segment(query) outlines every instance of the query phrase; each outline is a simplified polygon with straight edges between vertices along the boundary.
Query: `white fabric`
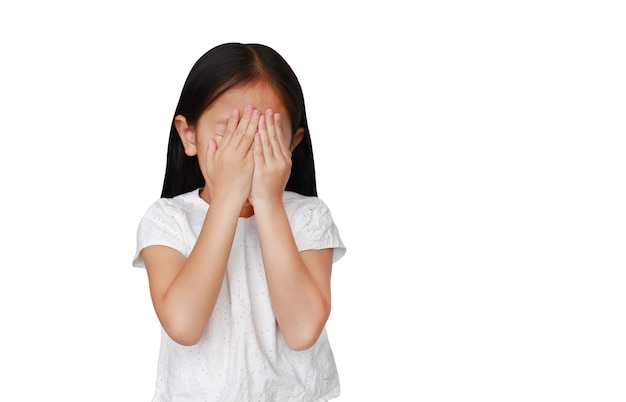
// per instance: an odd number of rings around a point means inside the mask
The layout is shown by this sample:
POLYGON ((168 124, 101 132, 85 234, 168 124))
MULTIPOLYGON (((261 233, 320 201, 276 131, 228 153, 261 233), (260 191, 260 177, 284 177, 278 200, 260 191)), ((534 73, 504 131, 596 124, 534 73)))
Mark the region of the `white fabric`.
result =
MULTIPOLYGON (((162 330, 156 389, 153 401, 326 401, 339 395, 339 382, 335 363, 325 329, 314 346, 307 350, 296 352, 288 348, 275 320, 269 296, 256 226, 256 218, 239 218, 223 284, 208 325, 199 343, 193 346, 183 346, 175 342, 162 330)), ((137 250, 132 266, 145 267, 140 252, 149 245, 163 245, 172 247, 188 257, 196 242, 209 206, 198 196, 200 191, 196 190, 170 199, 160 199, 150 207, 140 222, 137 235, 137 250)), ((283 200, 296 242, 299 250, 333 248, 333 262, 339 260, 346 251, 327 206, 319 199, 285 191, 283 200)))

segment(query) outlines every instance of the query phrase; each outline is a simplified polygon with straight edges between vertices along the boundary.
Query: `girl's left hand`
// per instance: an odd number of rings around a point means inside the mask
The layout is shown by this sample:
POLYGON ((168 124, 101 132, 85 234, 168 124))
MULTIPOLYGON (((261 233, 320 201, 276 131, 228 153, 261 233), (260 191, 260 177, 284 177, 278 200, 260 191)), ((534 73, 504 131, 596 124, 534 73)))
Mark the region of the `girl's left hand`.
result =
POLYGON ((258 130, 254 140, 254 170, 249 201, 254 206, 264 203, 271 203, 282 202, 283 193, 291 172, 291 152, 285 142, 282 128, 280 115, 269 109, 264 114, 260 116, 258 130))

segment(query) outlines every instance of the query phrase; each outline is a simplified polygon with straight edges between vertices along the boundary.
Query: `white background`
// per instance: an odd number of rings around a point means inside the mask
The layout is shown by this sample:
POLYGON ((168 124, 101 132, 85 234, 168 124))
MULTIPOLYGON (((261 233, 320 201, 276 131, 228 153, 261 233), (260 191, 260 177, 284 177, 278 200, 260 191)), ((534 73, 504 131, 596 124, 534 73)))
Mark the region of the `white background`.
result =
POLYGON ((266 43, 280 52, 297 72, 304 90, 316 159, 320 197, 330 206, 349 251, 333 270, 333 310, 328 327, 342 382, 342 401, 626 401, 626 196, 624 192, 626 177, 626 5, 617 1, 415 1, 389 0, 370 7, 359 2, 226 2, 181 2, 167 7, 146 2, 14 2, 0 7, 0 159, 2 211, 0 217, 0 399, 14 401, 148 401, 153 393, 160 329, 150 303, 145 271, 132 268, 136 225, 147 207, 159 196, 164 171, 168 131, 182 85, 193 63, 209 48, 227 41, 266 43))

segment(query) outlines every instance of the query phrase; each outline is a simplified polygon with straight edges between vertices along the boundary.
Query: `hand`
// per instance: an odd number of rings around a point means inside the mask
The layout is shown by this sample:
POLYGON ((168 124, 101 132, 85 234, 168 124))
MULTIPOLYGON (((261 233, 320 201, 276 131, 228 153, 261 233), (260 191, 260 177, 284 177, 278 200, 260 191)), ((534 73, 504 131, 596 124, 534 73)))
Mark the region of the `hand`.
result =
POLYGON ((221 139, 209 139, 206 157, 206 170, 212 189, 212 199, 219 197, 225 198, 243 205, 250 194, 254 167, 254 161, 252 147, 258 127, 260 113, 251 106, 246 106, 240 120, 240 112, 236 109, 232 111, 228 121, 225 133, 221 139))
POLYGON ((291 152, 284 141, 280 115, 269 109, 259 119, 258 131, 254 139, 254 170, 249 200, 252 206, 267 202, 272 203, 278 202, 282 203, 282 196, 290 175, 292 162, 291 157, 291 152))

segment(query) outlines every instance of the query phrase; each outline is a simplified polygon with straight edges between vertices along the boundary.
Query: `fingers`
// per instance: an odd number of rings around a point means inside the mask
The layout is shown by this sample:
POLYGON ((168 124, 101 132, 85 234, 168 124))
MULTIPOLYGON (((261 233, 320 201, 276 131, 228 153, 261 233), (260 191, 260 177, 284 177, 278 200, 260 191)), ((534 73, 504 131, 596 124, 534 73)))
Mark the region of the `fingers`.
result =
MULTIPOLYGON (((273 153, 272 146, 270 138, 271 135, 268 130, 270 129, 267 124, 268 116, 267 111, 266 114, 260 116, 259 129, 256 141, 259 143, 261 151, 263 156, 263 160, 269 159, 273 157, 273 153)), ((273 130, 273 126, 271 129, 273 130)))
POLYGON ((240 113, 238 109, 234 109, 231 113, 228 120, 226 131, 221 141, 221 146, 226 147, 233 146, 235 150, 240 150, 243 152, 247 153, 252 146, 254 140, 254 136, 258 129, 258 124, 260 112, 250 105, 249 105, 244 108, 243 113, 240 118, 240 113))
POLYGON ((231 146, 242 153, 245 154, 256 149, 255 141, 258 140, 261 146, 259 150, 263 155, 263 160, 268 161, 272 158, 291 158, 291 154, 285 142, 283 134, 282 123, 280 114, 274 112, 269 108, 262 114, 251 105, 247 105, 240 117, 240 112, 236 109, 231 112, 227 124, 226 132, 221 140, 220 147, 227 147, 231 146))
POLYGON ((285 146, 279 113, 275 113, 270 109, 268 109, 263 116, 262 114, 259 121, 259 128, 260 140, 263 152, 266 158, 285 157, 289 157, 287 148, 285 146))
POLYGON ((260 112, 252 107, 250 104, 244 109, 244 113, 241 119, 233 137, 236 145, 235 149, 240 150, 246 153, 251 149, 254 137, 258 129, 258 127, 260 112))
POLYGON ((277 149, 278 148, 284 156, 290 159, 291 157, 291 153, 288 148, 285 142, 282 127, 280 114, 276 113, 273 117, 274 117, 274 121, 275 133, 274 137, 272 138, 274 142, 278 145, 277 149))
POLYGON ((234 133, 237 128, 240 118, 240 111, 237 109, 232 110, 228 120, 226 130, 221 142, 225 143, 222 145, 226 146, 230 143, 234 133))
POLYGON ((207 155, 208 157, 212 157, 214 156, 217 149, 218 143, 219 142, 215 139, 210 139, 208 140, 207 155))
MULTIPOLYGON (((260 133, 256 133, 255 136, 253 144, 253 157, 255 166, 260 166, 264 165, 265 161, 263 152, 263 147, 260 133)), ((263 118, 262 116, 261 119, 263 118)))

